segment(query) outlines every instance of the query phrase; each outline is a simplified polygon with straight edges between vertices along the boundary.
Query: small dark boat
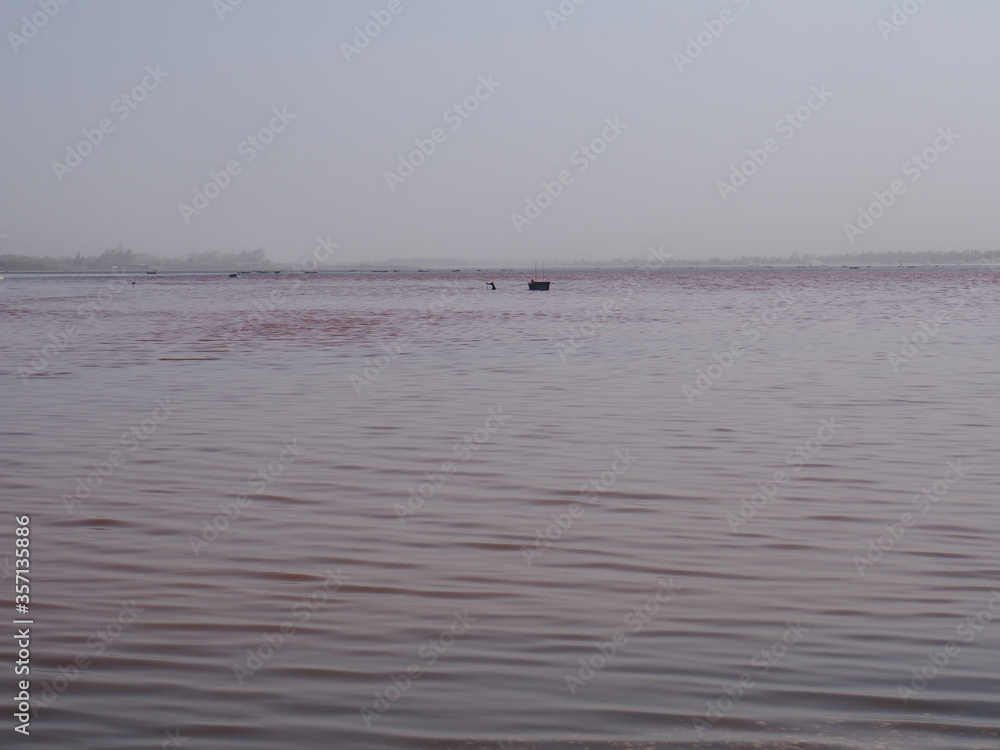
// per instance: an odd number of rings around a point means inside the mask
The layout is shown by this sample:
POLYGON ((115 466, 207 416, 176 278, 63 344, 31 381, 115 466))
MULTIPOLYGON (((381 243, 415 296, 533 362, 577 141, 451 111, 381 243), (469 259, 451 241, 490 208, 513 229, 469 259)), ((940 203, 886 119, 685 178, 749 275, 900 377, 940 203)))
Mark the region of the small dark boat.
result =
MULTIPOLYGON (((537 281, 532 278, 529 282, 528 286, 529 290, 540 291, 549 291, 550 281, 537 281)), ((535 266, 535 272, 537 275, 537 263, 535 266)), ((544 274, 544 267, 543 272, 544 274)))
POLYGON ((228 275, 231 278, 240 278, 242 274, 238 273, 232 273, 228 275))

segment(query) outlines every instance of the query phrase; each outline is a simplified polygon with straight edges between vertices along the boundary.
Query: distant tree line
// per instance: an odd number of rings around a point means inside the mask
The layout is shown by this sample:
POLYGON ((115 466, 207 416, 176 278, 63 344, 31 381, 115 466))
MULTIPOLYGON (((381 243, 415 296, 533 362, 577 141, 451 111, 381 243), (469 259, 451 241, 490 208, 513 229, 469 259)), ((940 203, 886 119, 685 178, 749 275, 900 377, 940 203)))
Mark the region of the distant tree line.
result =
MULTIPOLYGON (((228 252, 210 251, 179 257, 164 258, 128 249, 121 244, 94 256, 84 256, 78 252, 75 256, 55 257, 37 257, 18 255, 0 255, 0 273, 22 271, 107 271, 116 270, 136 272, 146 270, 269 270, 283 267, 267 259, 266 251, 261 248, 228 252)), ((910 251, 852 253, 835 255, 815 255, 794 253, 790 256, 742 256, 737 259, 710 258, 699 263, 716 266, 737 265, 813 265, 817 262, 828 265, 858 265, 881 264, 921 265, 925 263, 938 264, 972 264, 1000 262, 1000 251, 965 250, 920 252, 910 251)), ((411 258, 388 261, 390 265, 404 266, 469 267, 470 262, 449 258, 411 258)), ((580 261, 572 263, 550 265, 609 266, 633 266, 646 264, 644 258, 623 259, 617 258, 609 262, 580 261)), ((686 266, 696 264, 694 260, 676 257, 676 253, 662 264, 668 266, 686 266)), ((471 267, 483 267, 500 262, 494 258, 491 262, 473 263, 471 267)), ((371 263, 354 263, 353 267, 364 268, 372 267, 371 263)))
POLYGON ((922 264, 926 262, 933 264, 954 264, 996 262, 1000 257, 1000 251, 964 250, 966 251, 926 251, 860 252, 818 256, 793 254, 789 257, 746 256, 741 259, 740 263, 797 264, 810 264, 815 260, 828 264, 840 264, 857 265, 898 263, 902 265, 922 264))
POLYGON ((223 252, 215 251, 191 253, 184 257, 163 258, 146 253, 137 253, 119 243, 117 247, 109 249, 96 256, 84 256, 78 252, 75 256, 55 257, 37 257, 18 255, 0 255, 0 270, 9 272, 20 271, 108 271, 112 270, 131 271, 156 270, 257 270, 273 268, 274 264, 267 259, 265 250, 260 249, 223 252))
MULTIPOLYGON (((819 255, 793 253, 789 256, 742 256, 738 259, 713 257, 699 262, 708 265, 813 265, 817 262, 828 265, 891 265, 897 263, 901 265, 943 264, 992 263, 1000 262, 1000 251, 967 250, 963 251, 897 251, 849 253, 841 254, 819 255)), ((664 262, 664 266, 693 265, 694 260, 674 257, 664 262)), ((645 263, 645 259, 640 258, 627 261, 615 260, 614 264, 637 265, 645 263)))

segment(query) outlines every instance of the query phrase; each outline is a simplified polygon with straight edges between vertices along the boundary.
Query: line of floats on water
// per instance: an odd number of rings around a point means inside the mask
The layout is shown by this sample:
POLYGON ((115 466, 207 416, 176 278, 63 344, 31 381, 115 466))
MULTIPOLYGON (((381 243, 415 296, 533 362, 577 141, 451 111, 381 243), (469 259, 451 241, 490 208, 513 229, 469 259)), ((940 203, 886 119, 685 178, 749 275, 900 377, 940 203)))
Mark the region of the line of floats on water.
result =
MULTIPOLYGON (((532 278, 528 284, 529 291, 549 291, 551 282, 547 280, 543 281, 532 278)), ((240 278, 245 275, 256 274, 264 274, 269 273, 280 274, 282 270, 266 271, 256 271, 240 271, 228 274, 230 278, 240 278)), ((372 269, 371 273, 388 273, 389 269, 372 269)), ((495 291, 497 287, 494 282, 486 282, 490 289, 495 291)), ((319 270, 304 270, 303 273, 308 274, 317 274, 319 270)), ((424 273, 429 272, 429 269, 417 269, 417 273, 424 273)), ((451 273, 460 273, 462 269, 452 269, 451 273)), ((349 269, 349 272, 357 272, 357 269, 349 269)), ((501 271, 511 271, 515 269, 501 269, 501 271)), ((393 272, 400 272, 400 269, 393 269, 393 272)), ((147 273, 158 273, 155 271, 147 271, 147 273)), ((481 268, 476 270, 481 272, 481 268)))
MULTIPOLYGON (((701 267, 705 270, 799 270, 804 269, 833 271, 838 270, 905 270, 916 269, 927 270, 940 268, 963 269, 979 268, 989 270, 1000 270, 1000 262, 932 263, 926 261, 922 263, 862 264, 856 265, 815 262, 811 265, 771 264, 752 263, 740 266, 730 266, 726 265, 701 267)), ((365 269, 353 268, 321 271, 335 273, 435 273, 485 272, 482 268, 452 269, 441 267, 424 269, 365 269)), ((233 272, 190 269, 173 271, 168 269, 167 274, 225 274, 232 278, 241 278, 253 275, 281 275, 284 269, 258 270, 244 270, 233 272)), ((14 276, 54 273, 58 274, 101 275, 108 271, 90 270, 86 271, 37 271, 15 272, 14 276)), ((530 291, 546 291, 550 289, 551 281, 531 279, 527 284, 530 291)), ((515 268, 487 269, 495 273, 518 273, 521 269, 515 268)), ((161 273, 160 269, 136 270, 130 273, 155 275, 161 273)), ((688 266, 673 266, 672 270, 698 270, 698 264, 688 266)), ((319 274, 321 270, 300 270, 291 273, 319 274)), ((487 281, 485 285, 493 291, 497 288, 494 282, 487 281)), ((113 267, 111 273, 121 273, 120 269, 113 267)), ((619 270, 628 271, 628 267, 622 266, 619 270)), ((615 266, 600 270, 615 270, 615 266)), ((4 281, 4 276, 0 274, 0 281, 4 281)))
MULTIPOLYGON (((528 284, 529 291, 549 291, 551 282, 531 279, 528 284)), ((237 272, 229 274, 229 278, 241 278, 245 275, 254 274, 264 274, 270 272, 264 271, 253 271, 249 272, 237 272)), ((494 292, 497 288, 494 282, 485 282, 494 292)), ((388 273, 388 269, 371 270, 374 273, 388 273)), ((307 270, 302 273, 311 274, 315 274, 319 271, 313 270, 307 270)), ((280 274, 281 270, 277 270, 269 273, 280 274)), ((453 269, 453 272, 459 273, 462 269, 453 269)), ((422 269, 418 269, 418 272, 428 272, 422 269)), ((393 272, 399 272, 399 269, 393 269, 393 272)), ((356 269, 349 270, 356 272, 356 269)))

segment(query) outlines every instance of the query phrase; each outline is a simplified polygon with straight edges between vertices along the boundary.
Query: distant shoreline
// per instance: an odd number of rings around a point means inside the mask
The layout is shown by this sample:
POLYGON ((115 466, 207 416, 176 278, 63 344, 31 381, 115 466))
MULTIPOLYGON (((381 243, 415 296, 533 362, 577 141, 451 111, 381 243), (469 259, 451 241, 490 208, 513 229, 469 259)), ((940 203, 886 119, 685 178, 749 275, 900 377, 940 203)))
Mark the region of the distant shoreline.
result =
MULTIPOLYGON (((632 269, 659 270, 688 267, 700 269, 762 267, 785 268, 882 267, 889 268, 951 266, 1000 267, 1000 251, 956 251, 918 252, 902 251, 813 256, 808 254, 777 257, 745 255, 731 260, 715 257, 704 260, 675 258, 661 246, 652 265, 649 257, 617 258, 607 261, 578 260, 561 262, 539 259, 538 265, 524 261, 505 263, 499 257, 480 262, 438 257, 395 258, 375 263, 368 261, 315 265, 310 268, 329 273, 362 272, 486 272, 525 271, 543 275, 568 269, 632 269)), ((230 253, 193 254, 187 257, 160 258, 128 250, 119 245, 117 249, 107 251, 101 255, 85 257, 35 257, 0 253, 0 274, 70 274, 77 275, 119 273, 130 276, 155 275, 169 273, 207 274, 235 272, 248 275, 297 274, 304 272, 303 263, 274 261, 268 259, 263 249, 230 253)))
POLYGON ((272 277, 313 275, 389 273, 410 274, 422 273, 440 275, 457 273, 468 274, 519 274, 552 276, 559 273, 614 272, 634 273, 637 269, 651 274, 672 272, 695 271, 709 272, 738 270, 743 271, 773 271, 778 270, 799 271, 884 270, 1000 270, 1000 263, 991 262, 885 263, 831 263, 813 264, 771 263, 697 263, 693 262, 675 262, 654 268, 647 268, 641 263, 629 264, 572 264, 548 266, 544 274, 535 271, 532 266, 499 268, 479 267, 448 268, 438 267, 397 267, 379 266, 326 268, 308 272, 294 269, 278 269, 263 271, 250 271, 227 269, 167 269, 151 274, 141 271, 110 269, 38 269, 0 270, 0 275, 14 276, 123 276, 133 278, 154 278, 158 276, 196 275, 225 276, 238 272, 243 277, 272 277))

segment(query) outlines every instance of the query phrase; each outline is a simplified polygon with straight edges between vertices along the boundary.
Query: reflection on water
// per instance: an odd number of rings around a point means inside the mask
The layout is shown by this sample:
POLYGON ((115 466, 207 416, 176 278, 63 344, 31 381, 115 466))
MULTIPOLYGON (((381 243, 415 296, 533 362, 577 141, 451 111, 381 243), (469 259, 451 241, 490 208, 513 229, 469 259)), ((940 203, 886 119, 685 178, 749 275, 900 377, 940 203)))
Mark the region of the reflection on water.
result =
POLYGON ((135 288, 108 277, 8 277, 0 291, 0 373, 5 383, 2 494, 7 515, 30 514, 32 533, 32 736, 34 747, 344 748, 996 748, 1000 743, 996 653, 1000 643, 997 379, 998 275, 990 270, 791 270, 553 274, 550 293, 529 292, 521 274, 385 274, 139 277, 135 288))

